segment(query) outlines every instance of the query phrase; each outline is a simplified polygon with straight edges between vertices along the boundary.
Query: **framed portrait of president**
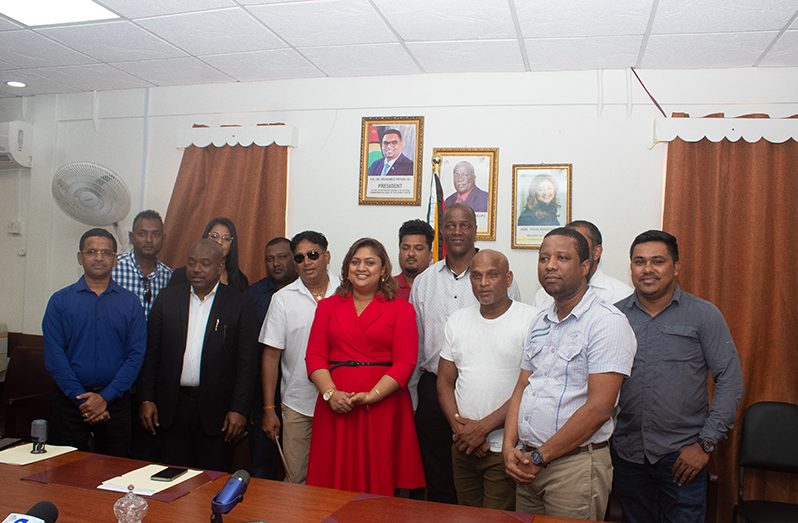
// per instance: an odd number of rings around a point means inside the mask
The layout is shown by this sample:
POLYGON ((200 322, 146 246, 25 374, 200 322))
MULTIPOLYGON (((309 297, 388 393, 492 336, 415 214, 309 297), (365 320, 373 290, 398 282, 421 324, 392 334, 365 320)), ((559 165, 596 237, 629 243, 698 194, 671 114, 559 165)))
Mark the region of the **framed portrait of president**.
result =
POLYGON ((361 129, 361 148, 359 201, 360 205, 420 205, 422 168, 423 134, 424 116, 397 116, 395 117, 363 117, 361 129))
POLYGON ((445 207, 458 203, 464 203, 474 210, 477 223, 477 240, 495 240, 498 158, 499 148, 433 148, 433 157, 441 157, 440 179, 445 207))

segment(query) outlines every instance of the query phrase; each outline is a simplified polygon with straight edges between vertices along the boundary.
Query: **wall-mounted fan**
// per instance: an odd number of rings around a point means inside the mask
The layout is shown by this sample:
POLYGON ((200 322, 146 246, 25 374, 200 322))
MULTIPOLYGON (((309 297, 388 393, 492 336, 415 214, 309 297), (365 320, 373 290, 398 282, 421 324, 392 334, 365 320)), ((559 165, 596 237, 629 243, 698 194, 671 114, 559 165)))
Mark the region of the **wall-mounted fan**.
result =
POLYGON ((89 162, 72 162, 64 165, 57 170, 52 180, 52 194, 58 206, 67 214, 85 225, 100 226, 108 226, 113 225, 118 239, 122 241, 118 223, 127 216, 130 210, 130 195, 126 184, 116 173, 101 165, 89 162))

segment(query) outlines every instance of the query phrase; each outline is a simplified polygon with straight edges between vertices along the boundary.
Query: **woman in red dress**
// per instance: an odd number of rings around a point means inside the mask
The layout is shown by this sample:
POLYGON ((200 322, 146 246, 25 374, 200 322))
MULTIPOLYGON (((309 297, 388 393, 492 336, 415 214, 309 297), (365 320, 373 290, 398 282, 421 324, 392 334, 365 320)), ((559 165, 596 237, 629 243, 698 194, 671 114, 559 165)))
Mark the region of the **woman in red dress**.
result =
POLYGON ((352 245, 343 262, 341 282, 335 295, 319 302, 309 338, 306 359, 308 374, 319 391, 313 422, 307 484, 384 495, 393 495, 396 488, 418 488, 424 486, 424 476, 414 422, 411 400, 406 384, 416 365, 418 350, 418 336, 414 309, 407 301, 394 297, 396 284, 391 275, 391 265, 383 244, 371 238, 362 238, 352 245))

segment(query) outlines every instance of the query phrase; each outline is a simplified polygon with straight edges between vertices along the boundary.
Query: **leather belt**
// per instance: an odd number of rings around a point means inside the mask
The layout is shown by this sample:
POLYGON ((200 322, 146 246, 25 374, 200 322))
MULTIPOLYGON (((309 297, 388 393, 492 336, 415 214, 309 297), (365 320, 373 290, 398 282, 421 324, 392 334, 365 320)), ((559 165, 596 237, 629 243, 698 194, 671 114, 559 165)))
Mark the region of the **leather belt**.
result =
POLYGON ((331 371, 339 367, 345 366, 349 367, 372 366, 391 366, 393 362, 367 362, 352 360, 348 360, 344 361, 330 361, 328 362, 330 366, 329 370, 331 371))
MULTIPOLYGON (((591 443, 587 445, 576 448, 562 455, 558 459, 580 454, 584 452, 592 451, 601 449, 607 447, 609 444, 608 440, 603 442, 595 443, 591 443)), ((539 448, 527 445, 523 445, 522 449, 526 452, 530 452, 534 450, 538 450, 539 448)))

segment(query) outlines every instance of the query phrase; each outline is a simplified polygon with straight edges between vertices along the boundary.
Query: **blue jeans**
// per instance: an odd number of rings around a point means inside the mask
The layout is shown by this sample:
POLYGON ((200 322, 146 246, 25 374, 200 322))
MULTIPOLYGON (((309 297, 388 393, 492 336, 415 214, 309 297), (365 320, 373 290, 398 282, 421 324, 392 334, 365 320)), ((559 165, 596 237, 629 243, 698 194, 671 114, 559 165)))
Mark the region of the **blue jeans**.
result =
POLYGON ((707 483, 707 468, 702 469, 691 481, 680 487, 672 479, 672 467, 679 455, 678 451, 662 457, 658 462, 639 464, 621 459, 613 450, 612 457, 614 469, 613 491, 619 498, 623 512, 623 523, 701 523, 705 522, 707 483))

